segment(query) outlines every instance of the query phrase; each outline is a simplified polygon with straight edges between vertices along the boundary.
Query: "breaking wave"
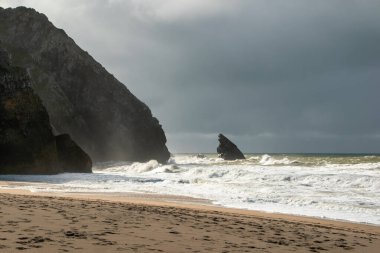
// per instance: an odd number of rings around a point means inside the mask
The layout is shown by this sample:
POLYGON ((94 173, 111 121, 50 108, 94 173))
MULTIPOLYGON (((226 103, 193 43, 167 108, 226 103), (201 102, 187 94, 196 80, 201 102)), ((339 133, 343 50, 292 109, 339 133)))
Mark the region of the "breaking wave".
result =
POLYGON ((96 164, 93 174, 64 174, 52 176, 18 176, 12 175, 0 176, 0 180, 17 181, 23 181, 23 184, 14 187, 36 191, 91 192, 130 192, 170 194, 208 199, 217 204, 229 207, 323 217, 376 224, 380 224, 380 156, 303 155, 261 154, 246 155, 247 160, 225 161, 214 154, 197 155, 173 155, 168 164, 163 165, 154 160, 144 163, 116 162, 96 164))

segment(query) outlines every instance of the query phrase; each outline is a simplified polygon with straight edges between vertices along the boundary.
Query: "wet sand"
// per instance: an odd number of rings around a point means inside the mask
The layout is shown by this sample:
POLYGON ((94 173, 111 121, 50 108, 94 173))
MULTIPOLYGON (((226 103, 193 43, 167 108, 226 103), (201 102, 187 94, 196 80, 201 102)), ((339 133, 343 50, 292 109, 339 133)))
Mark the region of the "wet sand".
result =
POLYGON ((37 194, 25 191, 9 190, 0 190, 0 252, 165 252, 305 252, 380 252, 380 227, 367 225, 277 214, 222 208, 210 205, 208 201, 171 196, 138 195, 122 196, 99 194, 74 194, 57 196, 53 193, 37 194))

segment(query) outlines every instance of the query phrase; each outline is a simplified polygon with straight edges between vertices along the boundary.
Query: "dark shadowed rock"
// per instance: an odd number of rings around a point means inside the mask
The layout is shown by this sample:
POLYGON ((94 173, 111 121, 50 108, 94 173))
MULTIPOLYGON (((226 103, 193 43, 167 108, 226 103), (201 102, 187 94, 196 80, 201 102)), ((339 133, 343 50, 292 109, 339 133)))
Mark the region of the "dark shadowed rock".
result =
POLYGON ((233 142, 232 142, 226 137, 222 134, 219 134, 218 139, 219 137, 219 145, 217 148, 217 152, 223 159, 228 160, 245 159, 244 155, 243 154, 233 142))
POLYGON ((119 160, 144 161, 154 159, 165 163, 170 155, 166 145, 166 138, 161 126, 148 107, 133 95, 127 88, 108 72, 86 52, 79 48, 71 38, 62 30, 55 27, 44 15, 26 7, 20 7, 13 9, 0 9, 0 47, 6 48, 13 56, 13 60, 17 65, 28 69, 32 78, 34 90, 41 98, 49 114, 51 123, 58 133, 67 133, 96 161, 119 160))
POLYGON ((4 69, 9 69, 10 65, 10 57, 7 51, 1 48, 0 49, 0 67, 4 69))
POLYGON ((31 80, 26 70, 22 68, 13 66, 8 55, 7 51, 0 48, 0 174, 55 174, 63 172, 91 172, 92 161, 85 152, 66 135, 54 136, 49 120, 48 114, 40 99, 34 92, 31 86, 31 80))
POLYGON ((62 134, 57 136, 56 137, 56 143, 58 154, 60 168, 65 172, 78 173, 88 173, 92 172, 91 167, 92 169, 92 162, 90 157, 74 142, 68 134, 62 134))
POLYGON ((32 90, 29 76, 25 69, 14 67, 10 64, 9 58, 6 51, 0 49, 0 174, 53 174, 62 172, 57 165, 57 155, 55 139, 49 121, 49 116, 38 96, 32 90))

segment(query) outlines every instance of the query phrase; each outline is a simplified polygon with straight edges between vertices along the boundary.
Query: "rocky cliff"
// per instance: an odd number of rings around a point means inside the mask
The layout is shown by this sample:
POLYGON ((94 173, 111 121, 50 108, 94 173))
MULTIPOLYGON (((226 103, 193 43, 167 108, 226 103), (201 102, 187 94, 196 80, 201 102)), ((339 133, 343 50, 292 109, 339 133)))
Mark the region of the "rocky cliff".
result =
POLYGON ((127 88, 108 72, 86 52, 79 48, 71 38, 62 30, 57 28, 48 20, 46 16, 28 8, 19 7, 14 9, 0 9, 0 47, 6 48, 13 56, 15 64, 28 69, 31 75, 34 90, 41 98, 49 114, 51 123, 57 133, 69 133, 74 140, 89 153, 92 158, 97 161, 118 160, 144 161, 152 159, 164 162, 170 157, 166 144, 166 138, 161 126, 156 118, 152 116, 150 109, 130 92, 127 88))
POLYGON ((59 162, 59 167, 64 170, 64 172, 76 173, 80 172, 81 173, 88 173, 92 172, 92 161, 90 157, 74 142, 68 134, 63 134, 56 136, 56 144, 59 162))
POLYGON ((41 101, 31 88, 29 77, 25 69, 11 66, 6 52, 0 49, 0 174, 51 174, 63 172, 57 165, 58 158, 56 150, 55 139, 49 121, 48 113, 43 106, 41 101))
POLYGON ((25 69, 18 67, 12 65, 7 51, 0 48, 0 174, 54 174, 64 172, 91 172, 92 163, 90 158, 81 148, 71 141, 69 135, 63 135, 55 137, 49 121, 49 116, 39 97, 34 92, 31 86, 31 81, 29 75, 25 69))

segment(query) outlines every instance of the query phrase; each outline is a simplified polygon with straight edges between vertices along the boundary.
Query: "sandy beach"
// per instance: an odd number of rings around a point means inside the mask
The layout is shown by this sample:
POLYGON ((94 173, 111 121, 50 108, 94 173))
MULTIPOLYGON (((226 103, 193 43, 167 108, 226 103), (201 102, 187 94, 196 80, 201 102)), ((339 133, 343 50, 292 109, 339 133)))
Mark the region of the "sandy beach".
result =
POLYGON ((164 252, 378 252, 380 245, 380 227, 360 224, 286 215, 222 208, 210 205, 206 202, 178 197, 160 197, 135 195, 127 196, 113 196, 101 194, 82 195, 76 194, 56 196, 52 193, 35 194, 27 191, 11 190, 0 190, 0 252, 164 252))

